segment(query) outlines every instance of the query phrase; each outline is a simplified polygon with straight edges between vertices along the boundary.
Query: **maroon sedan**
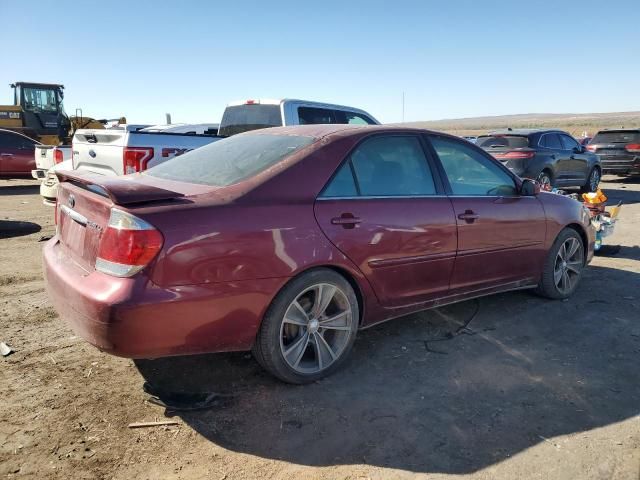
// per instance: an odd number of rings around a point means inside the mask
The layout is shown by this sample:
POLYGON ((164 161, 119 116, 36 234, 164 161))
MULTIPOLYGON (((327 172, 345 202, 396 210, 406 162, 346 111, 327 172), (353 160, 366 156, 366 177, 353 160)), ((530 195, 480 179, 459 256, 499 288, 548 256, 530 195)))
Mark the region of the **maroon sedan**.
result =
POLYGON ((40 144, 40 143, 20 133, 13 131, 4 129, 0 129, 0 178, 31 178, 31 170, 36 169, 35 156, 35 146, 40 144))
POLYGON ((252 349, 257 360, 270 372, 286 382, 303 383, 318 379, 336 369, 347 358, 358 329, 424 309, 504 291, 533 288, 549 298, 562 299, 574 293, 584 268, 593 255, 594 233, 587 214, 579 202, 553 193, 540 193, 532 181, 517 178, 490 155, 466 141, 444 134, 400 127, 316 125, 267 129, 230 137, 181 156, 142 173, 116 178, 62 172, 56 234, 44 248, 44 269, 48 291, 58 311, 83 338, 106 352, 133 358, 252 349))

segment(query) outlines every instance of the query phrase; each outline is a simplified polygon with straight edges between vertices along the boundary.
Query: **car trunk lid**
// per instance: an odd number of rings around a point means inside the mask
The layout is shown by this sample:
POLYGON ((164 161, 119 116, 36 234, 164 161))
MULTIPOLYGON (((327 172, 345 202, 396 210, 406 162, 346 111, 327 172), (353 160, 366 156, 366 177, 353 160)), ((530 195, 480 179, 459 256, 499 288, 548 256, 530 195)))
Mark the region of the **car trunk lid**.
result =
POLYGON ((60 181, 58 194, 57 233, 61 244, 69 257, 88 272, 94 269, 101 238, 108 225, 112 207, 125 207, 144 206, 160 202, 167 202, 179 200, 188 195, 196 195, 211 190, 210 188, 174 182, 163 182, 170 185, 172 189, 164 188, 155 184, 162 183, 155 180, 145 179, 143 175, 135 175, 120 177, 107 177, 79 172, 61 171, 56 173, 60 181))

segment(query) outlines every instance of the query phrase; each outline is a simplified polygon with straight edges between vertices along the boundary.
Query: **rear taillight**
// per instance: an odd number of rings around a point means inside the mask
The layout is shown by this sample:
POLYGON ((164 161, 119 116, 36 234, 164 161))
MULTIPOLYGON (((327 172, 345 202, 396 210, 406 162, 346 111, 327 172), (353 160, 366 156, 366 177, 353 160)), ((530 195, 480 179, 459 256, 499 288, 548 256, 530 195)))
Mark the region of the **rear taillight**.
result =
POLYGON ((636 143, 634 144, 627 144, 625 148, 628 152, 633 153, 640 153, 640 144, 636 143))
POLYGON ((54 148, 54 160, 55 164, 59 164, 59 163, 63 162, 64 158, 63 157, 63 152, 60 150, 56 148, 54 148))
POLYGON ((150 147, 125 147, 123 153, 123 160, 124 174, 140 172, 147 169, 147 163, 154 157, 154 149, 150 147))
POLYGON ((591 152, 596 152, 597 148, 596 145, 587 145, 585 149, 591 152))
POLYGON ((535 151, 512 151, 505 153, 496 153, 492 155, 498 159, 507 159, 505 160, 514 159, 529 159, 535 156, 535 151))
POLYGON ((101 238, 96 263, 96 270, 111 275, 119 277, 129 277, 139 272, 153 260, 161 249, 163 244, 163 238, 160 232, 153 226, 141 219, 118 209, 112 209, 107 227, 101 238))

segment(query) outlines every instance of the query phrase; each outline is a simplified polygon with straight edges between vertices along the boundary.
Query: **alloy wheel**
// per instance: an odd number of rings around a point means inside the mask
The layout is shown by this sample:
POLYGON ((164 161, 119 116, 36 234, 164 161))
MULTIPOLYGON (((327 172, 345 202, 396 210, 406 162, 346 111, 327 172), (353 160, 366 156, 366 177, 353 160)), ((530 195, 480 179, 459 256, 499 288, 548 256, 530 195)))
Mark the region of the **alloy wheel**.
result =
POLYGON ((572 290, 577 283, 582 271, 583 265, 583 247, 578 239, 572 237, 565 240, 560 247, 557 253, 554 266, 554 283, 559 292, 566 294, 572 291, 572 290))
POLYGON ((291 369, 302 374, 314 374, 326 369, 339 358, 348 344, 352 333, 353 314, 346 294, 338 286, 327 283, 319 283, 304 290, 289 305, 282 320, 280 331, 280 346, 282 357, 291 369))
POLYGON ((537 180, 542 186, 544 191, 545 190, 551 190, 552 185, 551 184, 551 179, 549 175, 545 172, 543 172, 538 176, 537 180))
POLYGON ((597 191, 600 180, 600 174, 598 168, 594 168, 591 173, 590 177, 589 178, 589 184, 590 190, 591 192, 595 192, 597 191))

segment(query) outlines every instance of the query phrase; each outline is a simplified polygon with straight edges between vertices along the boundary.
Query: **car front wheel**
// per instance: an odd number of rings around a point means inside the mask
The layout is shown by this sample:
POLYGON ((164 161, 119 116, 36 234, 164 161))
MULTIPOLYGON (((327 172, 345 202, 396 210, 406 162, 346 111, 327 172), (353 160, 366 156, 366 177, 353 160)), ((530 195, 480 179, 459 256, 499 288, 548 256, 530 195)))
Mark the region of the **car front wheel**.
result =
POLYGON ((560 232, 548 254, 545 263, 542 276, 538 288, 539 293, 548 298, 555 299, 564 299, 572 295, 576 289, 581 278, 585 263, 585 252, 583 240, 577 232, 570 228, 566 228, 560 232))
POLYGON ((315 381, 333 372, 344 362, 350 351, 356 336, 359 316, 359 309, 355 292, 347 280, 339 274, 329 269, 318 269, 303 274, 286 285, 276 297, 264 317, 253 351, 255 358, 265 369, 278 378, 288 383, 301 384, 315 381))

